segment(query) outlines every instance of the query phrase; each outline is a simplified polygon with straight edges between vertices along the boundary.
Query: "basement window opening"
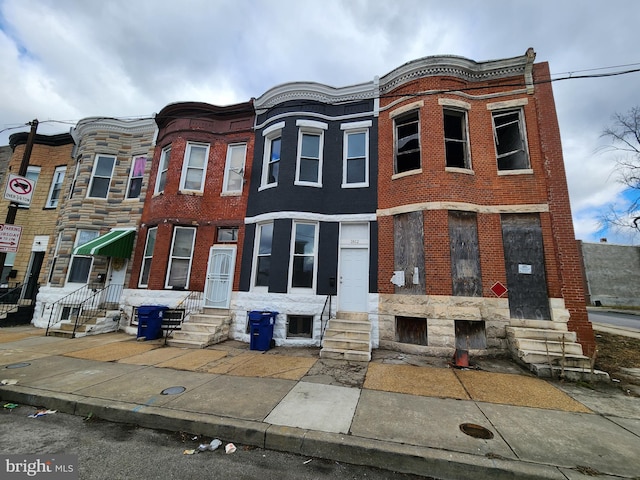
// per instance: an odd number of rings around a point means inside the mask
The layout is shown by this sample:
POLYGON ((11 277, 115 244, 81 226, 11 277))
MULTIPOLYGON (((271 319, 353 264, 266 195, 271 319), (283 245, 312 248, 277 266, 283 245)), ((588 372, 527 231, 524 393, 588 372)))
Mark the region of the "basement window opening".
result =
POLYGON ((295 315, 289 315, 287 318, 287 338, 312 338, 313 316, 295 315))
POLYGON ((428 346, 427 325, 427 318, 414 317, 396 316, 396 341, 402 343, 428 346))

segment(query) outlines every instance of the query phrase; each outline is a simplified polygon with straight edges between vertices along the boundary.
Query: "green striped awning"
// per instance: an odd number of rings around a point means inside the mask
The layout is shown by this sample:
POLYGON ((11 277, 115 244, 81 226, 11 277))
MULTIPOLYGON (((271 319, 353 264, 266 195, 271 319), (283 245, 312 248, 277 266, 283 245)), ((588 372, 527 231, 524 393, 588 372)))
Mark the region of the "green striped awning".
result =
POLYGON ((74 251, 74 255, 98 255, 121 258, 130 258, 133 246, 135 234, 135 229, 112 229, 111 231, 77 247, 74 251))

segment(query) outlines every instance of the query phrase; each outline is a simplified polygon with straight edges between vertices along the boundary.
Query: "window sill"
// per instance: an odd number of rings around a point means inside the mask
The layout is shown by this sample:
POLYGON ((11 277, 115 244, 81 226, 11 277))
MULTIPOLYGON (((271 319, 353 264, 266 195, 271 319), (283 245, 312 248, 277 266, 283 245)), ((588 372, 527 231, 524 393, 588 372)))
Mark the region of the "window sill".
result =
POLYGON ((499 170, 498 172, 498 176, 520 175, 529 175, 534 174, 533 169, 528 169, 506 170, 499 170))
POLYGON ((455 167, 445 167, 445 171, 448 172, 455 173, 459 173, 471 175, 475 175, 475 172, 471 169, 455 167))
POLYGON ((391 178, 393 180, 409 176, 415 175, 422 174, 422 168, 418 169, 410 170, 409 171, 393 174, 391 178))
POLYGON ((164 196, 164 191, 160 191, 162 192, 156 192, 152 195, 152 199, 153 198, 164 196))
POLYGON ((277 183, 273 183, 271 184, 263 185, 258 188, 258 192, 259 191, 267 190, 268 189, 277 187, 278 184, 277 183))
POLYGON ((295 181, 294 184, 296 186, 310 187, 317 188, 322 188, 322 184, 321 183, 317 183, 305 182, 295 181))
POLYGON ((242 196, 242 191, 234 191, 232 192, 221 192, 220 196, 223 197, 237 197, 242 196))
POLYGON ((179 190, 178 194, 192 196, 203 196, 203 191, 189 190, 179 190))
POLYGON ((366 183, 355 183, 351 184, 343 183, 341 186, 341 188, 345 189, 354 188, 368 188, 370 184, 366 183))

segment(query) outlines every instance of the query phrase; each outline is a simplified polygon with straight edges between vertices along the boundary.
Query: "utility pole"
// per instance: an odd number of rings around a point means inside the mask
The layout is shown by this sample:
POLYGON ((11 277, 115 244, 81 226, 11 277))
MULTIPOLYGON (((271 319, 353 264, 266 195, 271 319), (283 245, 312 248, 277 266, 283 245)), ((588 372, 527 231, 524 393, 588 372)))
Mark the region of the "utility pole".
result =
MULTIPOLYGON (((21 163, 17 174, 21 176, 26 176, 30 158, 34 143, 38 124, 38 120, 36 119, 28 123, 31 127, 27 140, 21 163)), ((5 224, 14 224, 18 208, 18 204, 11 202, 8 207, 8 211, 6 217, 5 224)), ((0 272, 3 270, 6 257, 6 252, 0 252, 0 272)))

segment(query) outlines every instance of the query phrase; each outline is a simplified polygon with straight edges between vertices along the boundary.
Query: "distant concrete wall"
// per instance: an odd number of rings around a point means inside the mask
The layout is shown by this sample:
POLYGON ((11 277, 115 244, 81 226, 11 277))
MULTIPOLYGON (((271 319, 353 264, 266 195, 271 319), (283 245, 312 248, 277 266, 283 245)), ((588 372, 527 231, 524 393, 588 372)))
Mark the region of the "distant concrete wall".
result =
POLYGON ((604 243, 589 243, 579 242, 582 253, 588 302, 593 305, 614 306, 640 306, 640 246, 623 246, 604 243))

